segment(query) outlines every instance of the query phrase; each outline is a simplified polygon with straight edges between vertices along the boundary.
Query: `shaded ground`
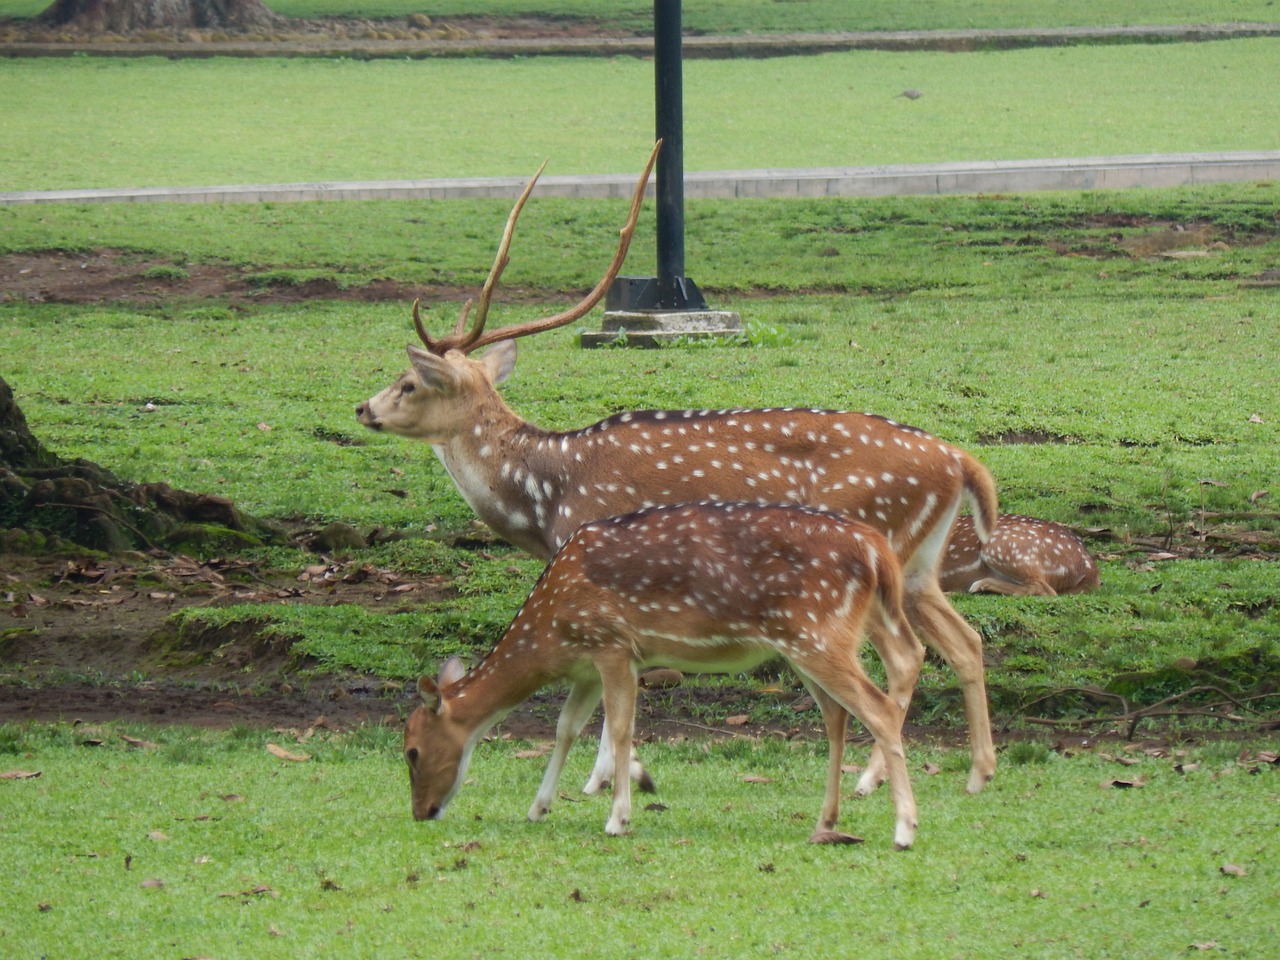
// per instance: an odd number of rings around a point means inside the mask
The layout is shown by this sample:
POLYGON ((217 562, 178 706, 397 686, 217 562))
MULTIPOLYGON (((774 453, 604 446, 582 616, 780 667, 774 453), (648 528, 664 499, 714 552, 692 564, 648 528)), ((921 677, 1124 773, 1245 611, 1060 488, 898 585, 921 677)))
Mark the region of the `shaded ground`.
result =
MULTIPOLYGON (((647 56, 652 54, 652 20, 642 12, 628 20, 601 21, 583 17, 515 16, 456 16, 429 18, 420 14, 380 19, 349 17, 286 19, 256 32, 227 34, 213 29, 146 30, 131 35, 85 34, 69 28, 52 29, 30 20, 0 17, 0 56, 65 56, 77 52, 117 56, 153 55, 175 57, 241 56, 316 56, 399 57, 476 56, 507 57, 547 54, 595 56, 647 56)), ((1280 34, 1280 23, 1214 23, 1192 25, 876 31, 704 36, 685 30, 684 57, 761 57, 814 54, 853 49, 960 51, 1090 43, 1187 42, 1280 34)))
MULTIPOLYGON (((402 577, 388 570, 348 569, 318 560, 311 573, 269 572, 241 560, 199 561, 156 553, 113 558, 0 556, 0 723, 28 721, 137 722, 229 728, 236 725, 342 729, 368 723, 398 726, 415 703, 412 685, 360 675, 317 671, 315 662, 293 650, 290 641, 270 638, 249 625, 181 630, 172 616, 185 607, 251 603, 358 604, 373 608, 407 600, 423 604, 452 594, 447 579, 402 577)), ((821 730, 819 714, 802 691, 780 686, 763 694, 751 691, 654 690, 642 695, 637 718, 638 735, 645 738, 707 734, 813 736, 821 730), (702 702, 764 695, 796 706, 784 723, 709 727, 700 722, 702 702)), ((534 739, 551 738, 563 693, 554 689, 537 695, 501 723, 503 734, 534 739)))

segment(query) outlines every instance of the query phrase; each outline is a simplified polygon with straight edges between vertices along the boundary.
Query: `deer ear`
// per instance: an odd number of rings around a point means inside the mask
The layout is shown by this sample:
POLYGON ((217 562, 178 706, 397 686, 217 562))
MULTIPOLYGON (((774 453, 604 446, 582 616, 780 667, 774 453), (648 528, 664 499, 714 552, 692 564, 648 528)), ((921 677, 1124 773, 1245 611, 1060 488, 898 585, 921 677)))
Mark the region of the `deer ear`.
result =
POLYGON ((506 340, 499 342, 492 347, 482 356, 481 361, 495 386, 501 384, 509 377, 515 366, 517 357, 516 340, 506 340))
POLYGON ((443 703, 437 683, 427 676, 423 676, 418 679, 417 688, 425 709, 432 711, 438 711, 443 703))
POLYGON ((415 345, 407 345, 407 351, 412 367, 425 387, 443 392, 451 392, 456 382, 456 373, 447 361, 415 345))
POLYGON ((461 679, 466 674, 462 661, 456 656, 448 659, 441 667, 437 681, 437 686, 441 689, 451 685, 461 679))
POLYGON ((446 661, 441 668, 438 678, 434 681, 428 676, 419 677, 417 688, 425 708, 438 714, 443 713, 445 704, 442 691, 464 675, 465 669, 460 659, 455 656, 446 661))

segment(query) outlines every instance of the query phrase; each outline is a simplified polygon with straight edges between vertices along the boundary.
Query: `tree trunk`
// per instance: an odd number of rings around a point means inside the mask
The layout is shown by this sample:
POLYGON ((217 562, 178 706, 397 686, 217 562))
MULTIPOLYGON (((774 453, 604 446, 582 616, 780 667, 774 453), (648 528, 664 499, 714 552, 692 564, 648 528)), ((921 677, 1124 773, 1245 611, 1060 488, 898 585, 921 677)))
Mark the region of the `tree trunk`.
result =
POLYGON ((118 479, 106 469, 86 460, 67 461, 48 451, 32 433, 8 383, 0 376, 0 554, 8 550, 39 552, 65 541, 108 552, 158 548, 200 551, 240 547, 278 538, 278 532, 265 523, 243 515, 228 498, 175 490, 163 483, 135 484, 118 479))
POLYGON ((283 18, 269 10, 260 0, 55 0, 37 19, 52 26, 69 27, 91 33, 117 33, 122 34, 151 29, 202 29, 245 30, 278 24, 283 18))
POLYGON ((16 402, 11 389, 5 380, 0 376, 0 470, 7 468, 39 467, 52 464, 57 458, 48 452, 31 433, 22 411, 16 402))

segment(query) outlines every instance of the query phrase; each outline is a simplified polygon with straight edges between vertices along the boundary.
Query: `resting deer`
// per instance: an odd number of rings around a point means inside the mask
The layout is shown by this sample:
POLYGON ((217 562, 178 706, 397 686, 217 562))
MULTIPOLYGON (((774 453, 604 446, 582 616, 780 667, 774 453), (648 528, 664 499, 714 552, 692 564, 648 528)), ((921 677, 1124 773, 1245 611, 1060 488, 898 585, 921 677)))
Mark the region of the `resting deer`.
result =
MULTIPOLYGON (((745 670, 775 655, 785 657, 822 707, 829 740, 829 762, 825 796, 813 840, 829 835, 838 820, 840 770, 848 711, 868 726, 885 759, 896 816, 894 843, 902 850, 912 845, 917 815, 900 736, 905 712, 924 654, 902 611, 902 572, 885 538, 865 524, 801 508, 717 502, 654 508, 586 524, 573 533, 545 570, 519 613, 492 651, 468 674, 455 657, 445 664, 436 682, 424 677, 418 683, 423 702, 409 717, 403 738, 415 819, 439 819, 465 778, 473 746, 496 721, 545 684, 566 678, 573 684, 558 723, 554 750, 528 819, 540 821, 550 809, 568 750, 604 694, 607 734, 615 757, 628 756, 633 739, 638 669, 657 662, 695 673, 745 670), (886 696, 863 672, 858 655, 864 624, 884 662, 891 692, 886 696)), ((617 776, 607 834, 627 833, 631 819, 630 777, 617 776)))
MULTIPOLYGON (((904 569, 905 611, 917 635, 951 665, 961 681, 972 751, 968 790, 978 793, 994 774, 995 762, 984 682, 981 639, 950 605, 939 586, 937 572, 950 529, 962 505, 970 506, 981 538, 993 527, 999 508, 991 474, 972 456, 921 431, 874 415, 806 409, 642 411, 617 414, 581 430, 554 433, 527 422, 510 409, 496 389, 512 372, 516 359, 515 338, 555 328, 585 315, 602 297, 622 264, 639 212, 649 168, 640 177, 612 264, 596 287, 575 306, 559 314, 486 332, 484 326, 492 291, 506 263, 515 221, 537 175, 513 208, 470 328, 465 305, 452 334, 437 338, 428 334, 414 304, 414 322, 424 346, 407 347, 412 369, 355 410, 365 427, 429 442, 470 506, 498 535, 535 556, 550 558, 580 524, 650 506, 713 500, 804 505, 864 521, 885 535, 904 569), (473 352, 492 344, 492 349, 473 359, 473 352)), ((605 737, 587 791, 598 789, 614 768, 605 737)), ((877 750, 865 770, 858 789, 868 790, 884 777, 884 765, 877 750)))
POLYGON ((978 537, 971 517, 961 515, 955 523, 942 562, 940 580, 943 590, 950 592, 1021 594, 1051 596, 1068 593, 1084 593, 1096 589, 1100 582, 1096 564, 1079 536, 1068 528, 1053 522, 1023 516, 1006 514, 1000 516, 988 541, 984 545, 978 537))

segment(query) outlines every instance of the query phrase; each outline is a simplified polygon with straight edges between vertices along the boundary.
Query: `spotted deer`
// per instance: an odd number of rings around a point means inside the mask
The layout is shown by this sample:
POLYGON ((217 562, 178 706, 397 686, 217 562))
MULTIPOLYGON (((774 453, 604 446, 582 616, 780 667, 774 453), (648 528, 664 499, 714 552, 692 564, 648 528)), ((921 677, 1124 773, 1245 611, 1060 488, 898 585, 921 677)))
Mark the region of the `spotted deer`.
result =
MULTIPOLYGON (((470 327, 465 304, 452 333, 438 338, 427 333, 415 303, 412 317, 423 346, 407 346, 411 369, 356 409, 358 421, 369 428, 429 442, 468 504, 502 538, 531 554, 548 560, 582 523, 647 507, 708 500, 795 504, 838 513, 873 526, 884 535, 903 566, 906 613, 917 635, 955 669, 962 687, 972 752, 968 791, 978 793, 994 774, 995 762, 984 682, 981 638, 950 605, 938 583, 938 569, 950 529, 962 506, 971 508, 980 539, 993 527, 999 509, 994 483, 988 470, 968 453, 915 428, 876 415, 813 409, 653 410, 620 413, 582 429, 552 432, 524 420, 505 403, 497 388, 515 369, 517 338, 552 329, 583 316, 602 298, 622 263, 636 224, 649 168, 640 177, 612 262, 601 280, 577 305, 559 314, 485 332, 484 326, 493 288, 506 262, 516 219, 537 175, 513 208, 470 327)), ((585 790, 593 793, 614 772, 607 736, 585 790)), ((875 750, 858 785, 864 791, 884 779, 885 765, 875 750)))
MULTIPOLYGON (((572 534, 552 560, 495 648, 468 674, 456 658, 445 664, 438 679, 418 681, 422 702, 409 717, 404 734, 404 756, 409 768, 413 814, 418 820, 439 818, 465 778, 474 744, 500 718, 545 684, 567 678, 571 684, 548 767, 528 816, 538 822, 549 812, 568 751, 603 695, 613 756, 627 756, 633 741, 638 670, 656 662, 692 672, 739 672, 775 656, 785 657, 822 708, 830 743, 826 793, 812 840, 829 840, 838 820, 840 771, 848 713, 865 723, 884 756, 896 815, 894 842, 899 849, 910 847, 917 827, 916 810, 901 740, 901 724, 925 653, 902 612, 902 571, 885 537, 866 524, 799 507, 707 502, 655 508, 587 523, 572 534), (864 674, 857 654, 865 628, 884 662, 890 693, 883 692, 864 674)), ((628 832, 631 817, 630 777, 614 777, 612 809, 604 830, 613 836, 628 832)))
POLYGON ((946 592, 960 592, 1055 596, 1059 594, 1089 592, 1097 588, 1100 582, 1096 564, 1079 536, 1073 531, 1057 523, 1019 515, 1001 514, 986 544, 979 539, 971 517, 960 516, 952 529, 940 572, 940 584, 946 592))

